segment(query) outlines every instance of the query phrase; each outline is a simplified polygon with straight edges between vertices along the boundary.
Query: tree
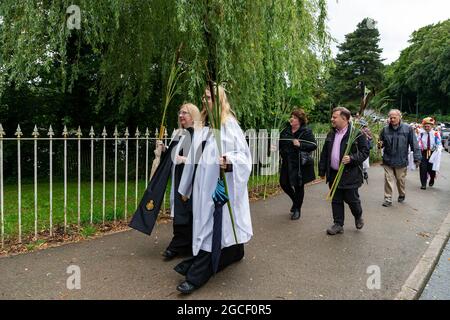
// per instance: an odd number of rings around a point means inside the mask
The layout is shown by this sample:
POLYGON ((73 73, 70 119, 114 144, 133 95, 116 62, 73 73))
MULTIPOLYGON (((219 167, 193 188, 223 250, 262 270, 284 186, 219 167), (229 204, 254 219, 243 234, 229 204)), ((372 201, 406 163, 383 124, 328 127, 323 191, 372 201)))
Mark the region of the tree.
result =
MULTIPOLYGON (((0 99, 4 98, 7 91, 11 94, 20 90, 37 95, 52 88, 55 96, 83 96, 83 112, 103 125, 106 117, 110 123, 119 119, 128 125, 157 126, 162 96, 173 54, 182 41, 181 63, 187 71, 182 83, 183 93, 174 100, 174 106, 188 99, 199 104, 206 79, 206 65, 220 81, 225 81, 232 103, 244 126, 270 125, 270 121, 291 88, 295 88, 303 101, 310 101, 311 91, 323 70, 322 62, 327 60, 329 37, 325 30, 326 0, 273 0, 269 1, 221 0, 178 1, 174 0, 64 0, 60 1, 50 0, 1 0, 0 5, 0 99), (80 29, 68 29, 66 23, 71 14, 65 12, 70 5, 78 5, 81 13, 80 29)), ((59 121, 70 118, 70 123, 76 123, 78 112, 71 115, 59 115, 59 121)), ((168 127, 176 126, 176 117, 172 112, 168 127)))
POLYGON ((361 99, 364 93, 364 88, 368 88, 373 93, 381 89, 383 78, 383 65, 380 55, 382 51, 379 47, 380 35, 375 21, 369 18, 364 18, 357 26, 355 31, 345 36, 345 40, 342 44, 338 46, 339 52, 335 60, 335 67, 331 72, 331 76, 327 86, 330 97, 332 103, 345 105, 352 110, 357 110, 361 103, 361 99))
POLYGON ((402 51, 399 59, 392 64, 387 71, 387 75, 386 94, 392 97, 394 101, 392 104, 397 106, 407 113, 416 114, 416 110, 421 114, 450 114, 450 63, 450 40, 449 36, 450 32, 450 19, 439 23, 426 26, 414 32, 409 40, 410 44, 407 48, 402 51))

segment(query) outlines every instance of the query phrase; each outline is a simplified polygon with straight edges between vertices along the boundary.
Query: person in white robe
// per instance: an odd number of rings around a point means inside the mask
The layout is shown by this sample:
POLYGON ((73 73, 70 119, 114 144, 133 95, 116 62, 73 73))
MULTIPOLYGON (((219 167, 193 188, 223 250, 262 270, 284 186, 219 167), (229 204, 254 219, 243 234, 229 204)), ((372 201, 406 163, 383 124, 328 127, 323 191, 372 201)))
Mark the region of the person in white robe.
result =
POLYGON ((194 257, 184 261, 176 266, 175 270, 186 277, 185 281, 178 286, 177 290, 183 293, 190 293, 205 284, 214 273, 211 258, 215 204, 212 196, 218 182, 221 169, 225 170, 225 174, 228 187, 228 194, 234 222, 234 229, 227 204, 223 206, 221 238, 221 251, 218 269, 219 271, 234 262, 241 260, 244 255, 244 244, 250 240, 253 234, 250 211, 247 185, 252 169, 252 163, 251 154, 243 132, 230 107, 223 87, 219 86, 219 99, 221 107, 221 118, 220 139, 222 154, 219 153, 214 133, 209 127, 206 107, 212 108, 211 95, 210 90, 205 90, 204 103, 202 113, 205 124, 204 128, 195 132, 190 154, 185 166, 185 170, 178 191, 186 200, 192 196, 193 210, 193 235, 192 248, 194 257), (194 183, 189 183, 194 175, 194 183))
MULTIPOLYGON (((164 257, 169 260, 181 254, 192 255, 192 201, 183 201, 180 195, 176 191, 180 183, 184 171, 184 167, 194 134, 194 125, 200 122, 200 112, 195 104, 185 103, 180 108, 178 114, 178 122, 179 128, 174 132, 174 136, 178 137, 179 141, 174 149, 171 156, 173 163, 171 175, 170 207, 171 211, 171 216, 173 220, 173 237, 167 248, 163 253, 164 257)), ((160 146, 164 151, 164 144, 160 146)))

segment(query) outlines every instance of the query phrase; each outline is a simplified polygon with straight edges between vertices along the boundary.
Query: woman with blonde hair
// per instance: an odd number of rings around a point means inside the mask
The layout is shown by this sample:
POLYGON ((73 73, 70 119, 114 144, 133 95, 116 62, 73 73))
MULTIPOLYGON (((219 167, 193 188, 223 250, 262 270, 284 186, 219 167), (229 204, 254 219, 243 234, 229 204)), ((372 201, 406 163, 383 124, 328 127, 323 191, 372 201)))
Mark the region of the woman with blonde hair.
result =
POLYGON ((171 176, 171 184, 170 199, 171 215, 173 219, 173 237, 167 248, 163 253, 164 257, 169 260, 181 254, 185 254, 192 255, 192 201, 188 200, 184 201, 177 190, 183 175, 185 163, 190 149, 194 134, 194 128, 201 127, 200 112, 194 104, 186 103, 180 106, 178 113, 178 122, 179 128, 175 130, 168 148, 165 147, 162 141, 157 141, 157 152, 161 152, 161 161, 159 165, 151 179, 143 198, 130 224, 131 227, 147 234, 151 234, 157 216, 163 200, 169 176, 171 176))
POLYGON ((192 247, 194 257, 182 262, 175 267, 175 271, 185 276, 185 280, 176 289, 182 293, 188 294, 205 284, 211 276, 229 265, 242 259, 244 255, 244 244, 250 240, 253 234, 251 220, 247 186, 252 167, 251 154, 243 132, 240 127, 228 101, 223 87, 219 86, 219 103, 221 110, 220 140, 222 153, 220 155, 214 135, 209 128, 208 109, 213 113, 213 96, 208 87, 205 91, 203 101, 202 119, 205 125, 200 134, 195 134, 190 153, 195 164, 184 174, 178 190, 180 194, 187 198, 192 198, 193 204, 193 240, 192 247), (224 191, 221 187, 220 170, 223 170, 227 180, 229 201, 234 221, 233 225, 226 201, 219 203, 217 198, 218 190, 224 191))
POLYGON ((194 132, 194 128, 199 127, 201 122, 199 109, 193 103, 185 103, 180 108, 178 114, 178 121, 179 127, 174 136, 179 138, 179 142, 177 146, 172 152, 172 160, 174 164, 172 168, 172 179, 170 195, 171 216, 173 219, 173 238, 163 254, 167 259, 171 259, 180 254, 185 254, 192 255, 192 200, 184 201, 181 196, 176 190, 178 189, 183 173, 184 168, 193 138, 194 132))

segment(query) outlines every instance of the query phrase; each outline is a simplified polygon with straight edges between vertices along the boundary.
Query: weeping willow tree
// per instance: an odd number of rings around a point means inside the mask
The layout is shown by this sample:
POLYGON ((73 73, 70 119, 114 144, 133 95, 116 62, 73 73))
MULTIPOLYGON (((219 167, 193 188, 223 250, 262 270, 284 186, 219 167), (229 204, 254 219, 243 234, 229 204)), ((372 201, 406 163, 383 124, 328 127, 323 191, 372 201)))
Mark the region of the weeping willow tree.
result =
POLYGON ((308 94, 307 87, 318 80, 329 57, 329 37, 325 29, 326 7, 326 0, 311 0, 225 1, 203 0, 194 3, 183 1, 178 4, 178 16, 180 23, 180 31, 186 34, 188 45, 192 50, 189 76, 190 90, 188 91, 191 98, 199 97, 204 84, 205 60, 208 60, 208 69, 212 74, 212 78, 225 82, 231 97, 233 107, 246 127, 273 127, 288 104, 289 93, 295 91, 301 94, 308 94))
POLYGON ((38 90, 53 84, 59 92, 69 92, 83 80, 90 79, 88 91, 94 97, 96 110, 106 109, 112 111, 111 106, 115 106, 120 114, 143 109, 149 117, 158 117, 164 85, 167 79, 173 54, 183 41, 184 44, 180 60, 186 72, 178 101, 190 100, 199 104, 209 70, 213 79, 225 82, 232 104, 244 126, 249 127, 273 126, 293 92, 307 102, 307 107, 313 107, 312 89, 324 71, 329 54, 329 37, 325 28, 326 0, 269 0, 261 1, 239 0, 154 0, 150 1, 132 0, 1 0, 0 5, 0 97, 6 88, 28 88, 38 90), (73 13, 67 10, 72 4, 80 8, 80 29, 68 28, 67 20, 73 18, 73 13))

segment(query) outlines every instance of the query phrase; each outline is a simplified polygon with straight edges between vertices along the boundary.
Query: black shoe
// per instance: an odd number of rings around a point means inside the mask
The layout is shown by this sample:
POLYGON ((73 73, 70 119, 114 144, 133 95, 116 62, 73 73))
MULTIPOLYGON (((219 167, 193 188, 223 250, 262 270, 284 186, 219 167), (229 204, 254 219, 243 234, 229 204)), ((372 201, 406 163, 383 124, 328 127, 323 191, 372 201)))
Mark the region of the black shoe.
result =
POLYGON ((429 185, 431 188, 434 184, 434 180, 430 180, 429 185))
POLYGON ((426 186, 421 186, 421 188, 422 190, 426 190, 426 186))
POLYGON ((162 255, 167 259, 172 259, 178 255, 178 252, 173 251, 168 249, 166 249, 163 253, 162 255))
POLYGON ((382 205, 382 206, 387 207, 391 207, 392 206, 392 202, 385 200, 382 205))
POLYGON ((327 234, 330 235, 335 235, 339 233, 343 233, 344 231, 343 227, 337 224, 333 224, 330 228, 327 229, 327 234))
POLYGON ((291 210, 290 208, 290 213, 293 214, 295 209, 295 205, 292 205, 291 210))
POLYGON ((361 218, 357 219, 355 219, 355 225, 357 229, 362 229, 364 225, 364 220, 361 218))
POLYGON ((185 294, 189 294, 196 290, 198 287, 194 285, 187 281, 185 281, 178 285, 176 289, 182 293, 185 294))
POLYGON ((398 198, 398 202, 401 203, 403 203, 405 200, 405 196, 399 196, 398 198))
POLYGON ((300 218, 301 214, 300 210, 299 209, 295 209, 293 214, 291 218, 291 220, 298 220, 300 218))

